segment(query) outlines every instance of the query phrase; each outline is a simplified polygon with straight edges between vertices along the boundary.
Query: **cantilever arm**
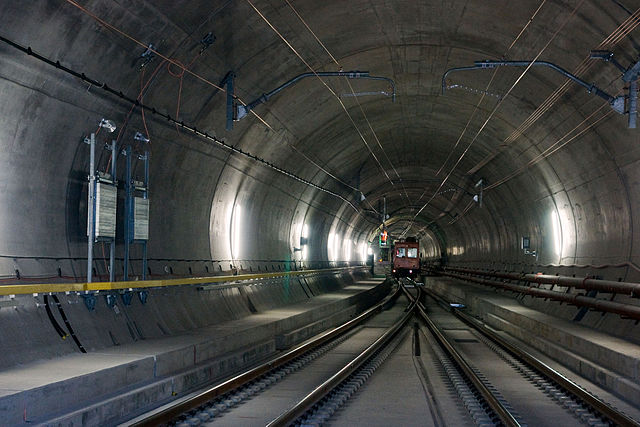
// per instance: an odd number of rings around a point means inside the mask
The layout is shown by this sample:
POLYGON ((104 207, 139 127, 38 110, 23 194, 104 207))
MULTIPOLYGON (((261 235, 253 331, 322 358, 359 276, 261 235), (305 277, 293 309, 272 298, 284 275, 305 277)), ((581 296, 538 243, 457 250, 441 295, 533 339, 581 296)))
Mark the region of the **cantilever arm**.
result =
POLYGON ((474 65, 483 68, 493 68, 503 66, 528 67, 531 63, 533 66, 544 66, 552 69, 562 74, 566 77, 586 88, 590 92, 604 99, 612 105, 615 99, 615 98, 602 90, 593 84, 588 83, 571 73, 565 70, 561 67, 553 63, 545 61, 535 61, 532 63, 532 61, 493 61, 488 60, 484 61, 476 61, 474 65))
POLYGON ((460 71, 472 70, 486 68, 486 67, 475 65, 474 66, 460 67, 453 68, 449 69, 443 74, 442 79, 442 93, 444 96, 444 94, 446 90, 446 78, 450 73, 460 71))
POLYGON ((516 61, 498 61, 486 60, 484 61, 475 61, 473 66, 452 68, 446 71, 442 78, 442 85, 443 95, 446 88, 445 80, 447 75, 453 72, 467 70, 496 68, 502 66, 526 67, 531 66, 542 66, 550 68, 560 73, 571 80, 579 84, 587 89, 589 93, 592 93, 606 100, 617 113, 624 113, 624 97, 614 97, 600 89, 594 84, 589 84, 575 75, 565 70, 561 67, 553 63, 545 61, 516 61))
POLYGON ((335 72, 318 72, 314 73, 310 72, 301 74, 291 79, 285 83, 271 91, 259 97, 246 105, 237 105, 237 115, 236 120, 239 120, 246 116, 256 106, 266 102, 275 95, 288 87, 292 86, 302 79, 309 77, 346 77, 352 79, 360 79, 383 80, 389 82, 393 90, 392 99, 395 103, 396 89, 394 81, 390 78, 378 76, 370 76, 368 71, 339 71, 335 72))

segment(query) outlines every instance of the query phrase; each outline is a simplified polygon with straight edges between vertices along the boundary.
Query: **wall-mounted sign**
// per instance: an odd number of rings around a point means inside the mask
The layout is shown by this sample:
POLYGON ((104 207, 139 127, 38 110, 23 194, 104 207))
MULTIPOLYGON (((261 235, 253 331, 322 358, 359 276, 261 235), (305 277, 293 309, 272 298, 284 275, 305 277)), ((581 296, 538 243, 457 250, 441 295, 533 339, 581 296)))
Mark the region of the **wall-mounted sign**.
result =
POLYGON ((388 235, 386 230, 384 230, 380 233, 379 240, 379 245, 381 248, 385 248, 388 247, 388 235))

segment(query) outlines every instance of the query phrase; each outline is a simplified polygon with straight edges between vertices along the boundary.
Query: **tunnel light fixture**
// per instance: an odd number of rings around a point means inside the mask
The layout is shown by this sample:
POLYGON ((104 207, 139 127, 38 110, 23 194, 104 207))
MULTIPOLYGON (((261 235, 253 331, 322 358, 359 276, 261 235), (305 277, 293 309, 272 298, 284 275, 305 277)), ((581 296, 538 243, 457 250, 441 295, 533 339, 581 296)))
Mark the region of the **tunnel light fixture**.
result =
POLYGON ((333 261, 335 260, 334 253, 334 246, 335 234, 333 233, 329 233, 327 243, 327 253, 329 261, 333 261))
POLYGON ((361 261, 366 261, 367 256, 367 252, 368 246, 366 242, 364 242, 360 244, 360 253, 361 261))
POLYGON ((351 259, 351 245, 352 247, 351 239, 346 239, 343 244, 343 247, 345 259, 346 261, 350 261, 351 259))
POLYGON ((338 261, 340 254, 340 241, 339 236, 335 233, 330 233, 328 237, 327 247, 328 251, 328 255, 329 261, 338 261))
POLYGON ((301 255, 301 259, 303 260, 307 260, 308 252, 308 238, 309 228, 307 224, 303 224, 300 230, 300 239, 301 255))
POLYGON ((231 250, 232 257, 235 261, 240 258, 240 244, 242 213, 242 209, 240 205, 236 205, 233 210, 231 231, 232 237, 231 250))
POLYGON ((562 230, 560 222, 559 216, 556 210, 551 211, 551 218, 553 233, 553 241, 555 253, 558 258, 561 259, 562 241, 562 230))

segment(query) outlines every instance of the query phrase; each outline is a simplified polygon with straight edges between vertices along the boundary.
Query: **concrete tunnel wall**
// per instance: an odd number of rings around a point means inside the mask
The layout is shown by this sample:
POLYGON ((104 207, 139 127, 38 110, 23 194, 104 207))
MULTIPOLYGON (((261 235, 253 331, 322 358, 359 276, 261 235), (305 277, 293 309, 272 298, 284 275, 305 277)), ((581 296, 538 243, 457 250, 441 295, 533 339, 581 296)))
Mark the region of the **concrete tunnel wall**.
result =
MULTIPOLYGON (((218 85, 228 70, 237 73, 236 95, 247 102, 307 69, 246 2, 135 2, 123 4, 107 0, 88 1, 84 6, 112 29, 67 2, 47 1, 31 3, 9 3, 0 6, 2 35, 135 97, 145 88, 142 101, 342 196, 357 207, 357 213, 342 200, 194 136, 147 112, 144 123, 139 108, 0 44, 0 256, 0 277, 15 281, 15 275, 56 280, 81 280, 84 273, 88 147, 82 142, 103 117, 116 121, 117 134, 98 134, 101 144, 120 134, 121 144, 131 143, 133 132, 148 130, 151 141, 151 201, 149 253, 153 275, 200 273, 210 270, 291 268, 289 261, 302 259, 299 244, 302 225, 308 224, 307 266, 324 266, 345 256, 328 253, 330 234, 359 245, 381 224, 376 213, 384 196, 390 211, 407 217, 390 226, 391 234, 422 234, 426 254, 448 253, 449 262, 466 265, 595 264, 638 263, 638 130, 627 129, 626 119, 578 86, 570 85, 539 120, 523 126, 565 80, 549 71, 531 70, 512 90, 477 137, 473 138, 498 101, 491 94, 505 95, 523 70, 499 69, 483 104, 472 91, 452 89, 441 95, 440 77, 447 68, 473 64, 475 60, 500 57, 507 51, 512 59, 532 58, 543 49, 543 57, 572 71, 630 17, 625 9, 587 0, 574 14, 575 2, 559 1, 545 7, 510 51, 508 47, 539 5, 532 1, 504 2, 498 6, 481 1, 450 2, 445 6, 406 0, 389 3, 300 1, 295 6, 345 70, 360 69, 396 80, 397 103, 384 96, 360 98, 359 104, 343 99, 362 137, 326 87, 308 78, 255 110, 269 125, 249 116, 225 131, 225 97, 213 87, 186 72, 182 78, 159 57, 140 70, 144 49, 113 28, 153 45, 166 56, 190 65, 189 70, 218 85), (523 167, 558 141, 566 146, 484 194, 483 208, 469 202, 480 177, 489 187, 523 167), (232 211, 241 205, 240 250, 232 254, 232 211), (521 236, 529 236, 539 258, 524 255, 519 246, 521 236), (217 40, 199 56, 200 38, 211 30, 217 40), (555 211, 561 231, 559 251, 553 217, 555 211), (433 193, 434 198, 420 214, 410 220, 433 193), (473 167, 492 154, 493 158, 476 172, 473 167), (360 108, 365 111, 376 136, 369 129, 360 108), (454 170, 453 165, 468 145, 469 149, 454 170), (446 185, 439 189, 438 184, 452 170, 446 185), (466 123, 473 113, 477 118, 466 131, 466 123), (356 188, 368 198, 363 203, 356 188), (544 44, 561 28, 550 44, 544 44)), ((285 5, 257 2, 257 6, 298 48, 314 69, 333 70, 337 67, 285 5)), ((626 91, 617 71, 605 62, 590 61, 581 76, 614 94, 626 91)), ((635 32, 605 44, 625 66, 637 58, 635 32)), ((473 89, 486 88, 492 72, 481 71, 457 76, 455 81, 473 89)), ((638 271, 628 267, 607 273, 626 280, 640 280, 638 271)), ((108 152, 99 150, 98 166, 103 170, 108 162, 108 152)), ((338 92, 349 91, 344 82, 332 82, 338 92)), ((359 90, 387 89, 366 82, 359 90)), ((140 275, 140 264, 134 264, 134 275, 140 275)), ((104 265, 96 262, 98 272, 104 274, 104 265)))

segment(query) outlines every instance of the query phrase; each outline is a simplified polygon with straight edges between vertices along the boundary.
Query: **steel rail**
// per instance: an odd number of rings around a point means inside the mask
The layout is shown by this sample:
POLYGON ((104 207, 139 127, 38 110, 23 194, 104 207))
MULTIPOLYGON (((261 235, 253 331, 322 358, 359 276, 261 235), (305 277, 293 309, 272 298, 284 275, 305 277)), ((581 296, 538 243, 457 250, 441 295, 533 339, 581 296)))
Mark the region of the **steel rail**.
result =
POLYGON ((541 274, 528 274, 512 272, 487 271, 467 268, 453 267, 445 267, 445 271, 453 271, 457 272, 512 280, 525 281, 530 283, 547 284, 565 286, 588 290, 596 290, 601 292, 627 294, 633 297, 636 296, 640 297, 640 283, 611 281, 609 280, 603 280, 586 277, 585 278, 577 277, 560 276, 541 274))
POLYGON ((171 279, 161 279, 138 281, 101 282, 79 283, 58 283, 14 285, 0 285, 0 295, 28 295, 42 293, 75 292, 120 290, 159 287, 205 284, 266 279, 286 276, 291 277, 313 274, 335 272, 346 270, 367 268, 363 266, 355 266, 353 267, 342 267, 325 269, 286 271, 267 273, 263 273, 232 275, 199 277, 171 279))
MULTIPOLYGON (((404 316, 368 347, 359 355, 346 365, 339 371, 316 388, 291 408, 284 412, 266 426, 273 427, 287 426, 303 415, 317 403, 346 379, 392 339, 408 321, 412 317, 416 302, 412 302, 412 304, 404 316)), ((399 289, 404 289, 401 285, 399 289)))
POLYGON ((413 296, 409 291, 402 287, 403 291, 411 301, 415 301, 417 309, 429 329, 439 343, 461 369, 466 378, 470 381, 490 407, 506 426, 517 427, 522 426, 510 412, 495 396, 482 381, 466 361, 447 339, 429 317, 424 306, 419 302, 418 298, 413 296))
POLYGON ((480 284, 503 289, 531 296, 550 299, 564 302, 581 307, 587 307, 597 311, 617 314, 621 316, 636 320, 640 320, 640 306, 616 302, 589 297, 581 295, 570 294, 532 287, 519 285, 455 273, 451 273, 444 271, 443 275, 480 284))
POLYGON ((568 392, 572 394, 597 411, 601 414, 608 418, 617 425, 640 427, 640 423, 627 415, 618 411, 551 367, 531 354, 517 347, 493 331, 489 329, 478 320, 456 308, 451 306, 441 297, 430 290, 425 290, 425 293, 438 302, 445 306, 458 318, 501 346, 514 356, 529 365, 568 392))
POLYGON ((133 427, 147 427, 167 424, 185 413, 198 407, 259 377, 272 370, 281 366, 314 348, 324 344, 355 327, 365 320, 382 310, 383 306, 393 299, 401 292, 399 287, 395 292, 387 296, 384 300, 353 319, 281 355, 248 371, 233 377, 195 396, 180 403, 153 414, 132 424, 133 427))

